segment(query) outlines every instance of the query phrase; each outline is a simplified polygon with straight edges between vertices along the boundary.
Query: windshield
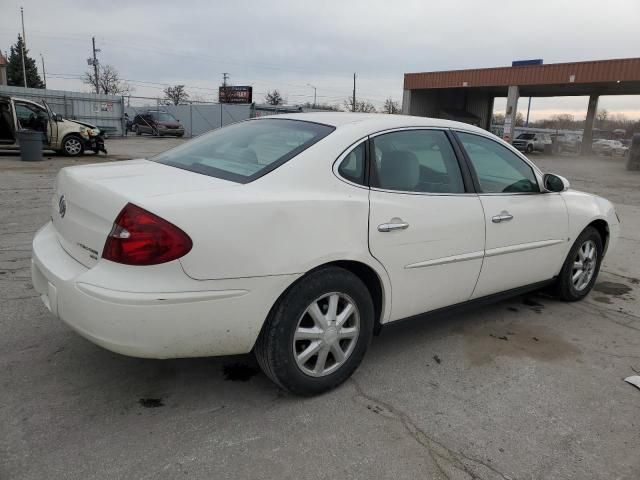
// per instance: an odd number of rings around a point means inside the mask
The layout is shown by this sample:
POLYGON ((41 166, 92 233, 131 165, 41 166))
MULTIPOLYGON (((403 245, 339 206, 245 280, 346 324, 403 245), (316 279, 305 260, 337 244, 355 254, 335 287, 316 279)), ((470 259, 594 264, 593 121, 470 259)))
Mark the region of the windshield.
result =
POLYGON ((166 112, 150 112, 150 114, 154 120, 159 121, 165 121, 176 122, 177 120, 170 114, 166 112))
POLYGON ((152 158, 153 161, 202 174, 242 183, 247 183, 271 171, 303 151, 333 131, 334 127, 303 121, 280 119, 266 119, 245 121, 211 132, 152 158))
POLYGON ((521 139, 533 139, 535 136, 535 134, 528 133, 525 133, 521 134, 516 138, 521 139))

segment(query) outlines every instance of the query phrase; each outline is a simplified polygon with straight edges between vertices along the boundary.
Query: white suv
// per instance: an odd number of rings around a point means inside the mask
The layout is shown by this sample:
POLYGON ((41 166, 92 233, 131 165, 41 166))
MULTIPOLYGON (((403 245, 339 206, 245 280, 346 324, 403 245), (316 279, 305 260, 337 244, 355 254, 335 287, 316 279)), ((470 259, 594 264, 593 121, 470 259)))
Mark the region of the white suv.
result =
POLYGON ((543 133, 521 133, 513 142, 513 146, 519 150, 529 153, 536 151, 544 152, 547 145, 552 146, 552 141, 549 134, 543 133))

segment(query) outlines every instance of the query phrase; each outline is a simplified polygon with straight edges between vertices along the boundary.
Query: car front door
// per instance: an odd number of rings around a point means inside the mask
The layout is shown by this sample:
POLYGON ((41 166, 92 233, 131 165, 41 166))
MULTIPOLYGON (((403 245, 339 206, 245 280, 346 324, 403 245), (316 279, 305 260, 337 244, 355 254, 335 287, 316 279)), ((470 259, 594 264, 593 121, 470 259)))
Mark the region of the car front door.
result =
POLYGON ((48 145, 53 145, 57 143, 60 139, 58 137, 58 123, 55 112, 51 109, 48 103, 44 100, 42 100, 46 110, 49 119, 48 124, 48 137, 47 141, 48 145))
POLYGON ((14 100, 13 103, 16 116, 19 128, 32 130, 41 132, 43 135, 43 142, 48 145, 51 138, 51 122, 46 109, 39 105, 29 102, 14 100))
POLYGON ((471 180, 467 167, 459 162, 448 133, 442 130, 428 129, 406 129, 377 135, 370 139, 370 202, 369 245, 372 255, 383 264, 391 279, 391 320, 396 320, 465 301, 470 298, 479 275, 483 257, 485 229, 482 207, 478 196, 472 192, 471 180))
POLYGON ((568 214, 564 201, 559 193, 542 193, 539 184, 539 179, 531 165, 510 149, 486 136, 463 132, 456 132, 457 137, 467 156, 484 211, 486 230, 485 255, 478 283, 473 294, 475 298, 551 279, 560 271, 566 254, 568 238, 568 214))

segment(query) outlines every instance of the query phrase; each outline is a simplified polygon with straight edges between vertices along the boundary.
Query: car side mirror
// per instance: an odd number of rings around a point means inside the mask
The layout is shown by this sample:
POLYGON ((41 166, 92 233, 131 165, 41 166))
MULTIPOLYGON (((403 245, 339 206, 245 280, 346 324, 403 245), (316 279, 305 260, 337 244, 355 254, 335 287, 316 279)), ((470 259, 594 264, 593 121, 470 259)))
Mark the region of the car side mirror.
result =
POLYGON ((561 192, 566 190, 570 188, 570 184, 568 180, 561 176, 549 173, 543 175, 543 188, 545 192, 561 192))
POLYGON ((63 120, 63 119, 62 115, 58 114, 54 114, 54 120, 57 122, 62 122, 63 120))

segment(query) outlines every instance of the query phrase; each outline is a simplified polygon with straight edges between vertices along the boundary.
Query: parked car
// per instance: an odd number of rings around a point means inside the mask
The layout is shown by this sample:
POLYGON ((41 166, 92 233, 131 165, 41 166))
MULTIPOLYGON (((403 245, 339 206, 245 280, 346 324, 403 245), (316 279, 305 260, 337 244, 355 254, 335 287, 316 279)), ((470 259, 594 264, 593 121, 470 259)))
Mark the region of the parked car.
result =
POLYGON ((616 156, 624 156, 628 152, 629 148, 621 143, 619 140, 598 140, 592 143, 592 148, 593 152, 599 155, 616 156))
POLYGON ((409 116, 342 113, 308 113, 249 120, 215 130, 152 158, 97 165, 66 167, 58 173, 50 220, 37 233, 33 241, 32 283, 48 308, 81 335, 110 350, 135 357, 164 358, 241 354, 253 351, 265 373, 280 386, 297 394, 316 394, 335 387, 348 378, 362 360, 373 334, 387 323, 447 308, 458 308, 550 285, 565 302, 583 299, 594 285, 604 254, 615 246, 620 224, 612 204, 603 198, 569 189, 567 179, 542 172, 522 154, 487 131, 463 123, 409 116))
POLYGON ((575 153, 580 153, 582 148, 582 138, 580 135, 572 133, 560 133, 555 136, 555 143, 554 141, 555 151, 558 153, 566 152, 575 153))
POLYGON ((550 149, 552 144, 551 137, 545 133, 521 133, 517 138, 513 140, 513 146, 519 150, 528 153, 535 151, 543 152, 550 149))
POLYGON ((130 129, 138 135, 145 133, 151 134, 157 136, 161 136, 170 135, 180 137, 184 136, 184 126, 174 116, 167 112, 155 110, 150 110, 142 114, 139 114, 135 116, 130 129))
POLYGON ((70 156, 80 156, 87 150, 91 150, 97 153, 101 151, 107 153, 104 144, 103 134, 96 126, 83 122, 66 119, 52 111, 44 100, 43 105, 24 99, 0 94, 0 149, 19 149, 20 145, 17 137, 17 131, 21 129, 35 130, 41 132, 43 136, 43 148, 53 150, 59 153, 70 156))

